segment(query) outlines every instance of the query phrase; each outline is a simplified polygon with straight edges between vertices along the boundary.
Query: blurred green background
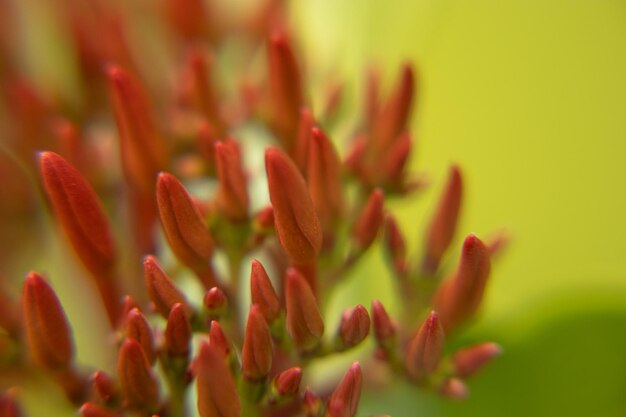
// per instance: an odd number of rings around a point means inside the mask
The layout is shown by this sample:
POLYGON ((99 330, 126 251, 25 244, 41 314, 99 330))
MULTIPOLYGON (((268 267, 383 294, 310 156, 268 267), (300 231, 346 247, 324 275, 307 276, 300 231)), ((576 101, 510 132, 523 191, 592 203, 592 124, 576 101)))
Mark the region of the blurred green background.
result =
POLYGON ((382 397, 366 398, 362 411, 388 412, 395 417, 441 415, 486 416, 626 416, 626 257, 623 253, 626 221, 626 3, 622 0, 318 0, 294 3, 298 26, 309 54, 307 64, 322 72, 341 74, 355 90, 361 86, 364 65, 375 62, 391 80, 403 60, 415 61, 420 76, 419 101, 412 123, 418 144, 413 166, 430 174, 433 186, 417 203, 397 208, 405 225, 415 230, 412 244, 419 245, 419 236, 451 161, 459 163, 464 171, 467 189, 460 235, 475 232, 482 236, 504 227, 512 236, 512 245, 495 266, 483 316, 463 337, 466 342, 489 339, 502 343, 505 354, 470 385, 471 398, 462 404, 446 403, 401 385, 382 397))

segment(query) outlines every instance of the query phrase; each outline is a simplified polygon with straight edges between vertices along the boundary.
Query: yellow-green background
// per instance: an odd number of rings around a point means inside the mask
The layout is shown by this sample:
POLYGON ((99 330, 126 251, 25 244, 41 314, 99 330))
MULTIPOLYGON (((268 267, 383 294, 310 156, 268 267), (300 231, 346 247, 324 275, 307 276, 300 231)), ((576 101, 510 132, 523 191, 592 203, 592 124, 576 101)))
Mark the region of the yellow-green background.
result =
POLYGON ((473 398, 464 404, 452 405, 413 394, 412 390, 399 386, 387 397, 365 399, 372 411, 390 411, 393 416, 452 415, 501 416, 569 415, 626 416, 626 124, 626 2, 617 0, 318 0, 295 2, 295 13, 308 53, 307 64, 351 80, 352 88, 359 88, 364 65, 375 60, 391 79, 404 59, 414 61, 420 75, 419 102, 413 125, 418 144, 413 166, 430 174, 434 188, 417 204, 401 209, 401 216, 409 231, 413 224, 416 238, 451 161, 461 164, 468 185, 460 234, 475 232, 485 235, 504 226, 513 238, 510 248, 495 267, 483 315, 466 339, 495 338, 504 345, 505 355, 470 386, 473 398))

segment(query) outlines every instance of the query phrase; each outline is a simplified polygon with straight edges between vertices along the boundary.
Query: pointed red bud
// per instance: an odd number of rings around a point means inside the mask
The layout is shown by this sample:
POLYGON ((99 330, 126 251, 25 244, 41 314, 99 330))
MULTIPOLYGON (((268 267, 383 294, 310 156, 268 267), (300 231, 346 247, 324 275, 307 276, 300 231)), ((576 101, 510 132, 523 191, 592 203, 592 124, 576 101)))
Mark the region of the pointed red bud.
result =
POLYGON ((374 334, 379 345, 385 346, 396 336, 396 328, 382 304, 379 300, 372 300, 372 318, 374 334))
POLYGON ((236 385, 232 374, 220 349, 212 344, 201 343, 198 356, 194 362, 194 372, 196 376, 197 396, 197 404, 200 417, 241 417, 241 408, 236 385))
POLYGON ((126 339, 123 343, 119 351, 118 362, 118 374, 121 388, 121 392, 124 399, 124 405, 131 409, 150 410, 154 410, 158 404, 158 386, 157 381, 148 361, 140 344, 136 340, 130 339, 126 339))
POLYGON ((142 194, 153 194, 156 175, 165 168, 167 159, 167 151, 156 127, 146 94, 138 80, 129 73, 117 66, 109 66, 108 73, 110 90, 120 137, 120 145, 123 169, 127 179, 131 186, 142 194))
POLYGON ((312 391, 311 391, 310 387, 307 387, 303 396, 303 404, 306 411, 306 417, 315 417, 319 416, 321 407, 322 407, 322 402, 319 396, 312 391))
POLYGON ((373 127, 375 146, 374 152, 380 152, 386 149, 389 145, 402 131, 406 129, 410 114, 413 100, 415 82, 413 69, 410 64, 404 64, 397 84, 385 103, 378 113, 375 119, 373 127))
POLYGON ((434 298, 435 307, 440 311, 444 326, 447 330, 455 328, 460 324, 470 318, 477 310, 481 303, 490 271, 490 259, 489 250, 479 238, 471 233, 464 242, 459 264, 456 271, 440 287, 434 298))
POLYGON ((100 403, 106 404, 110 403, 118 394, 115 382, 111 376, 106 373, 102 371, 97 371, 92 374, 91 379, 94 394, 97 399, 100 403))
POLYGON ((405 167, 409 158, 412 146, 411 140, 411 136, 407 131, 399 135, 393 142, 384 157, 380 162, 380 176, 383 183, 388 184, 397 189, 401 189, 403 185, 405 167))
POLYGON ((220 114, 217 95, 212 80, 214 63, 212 57, 208 57, 198 48, 193 48, 190 52, 187 61, 187 76, 189 77, 192 100, 199 111, 211 124, 220 136, 223 131, 223 123, 220 114))
POLYGON ((436 370, 438 366, 443 352, 444 342, 444 334, 439 315, 433 310, 423 323, 417 333, 411 340, 409 344, 406 356, 406 364, 407 370, 410 376, 415 379, 421 379, 427 376, 436 370))
POLYGON ((230 343, 226 337, 219 322, 214 320, 210 324, 210 331, 209 335, 210 339, 210 344, 219 350, 222 354, 225 357, 229 355, 231 350, 231 346, 230 343))
POLYGON ((247 180, 243 168, 240 149, 236 141, 229 139, 225 141, 216 143, 215 148, 217 171, 219 182, 219 186, 217 199, 218 205, 222 213, 228 218, 234 221, 238 221, 245 220, 248 216, 248 211, 249 201, 247 187, 247 180))
POLYGON ((308 159, 312 130, 315 124, 315 121, 311 112, 308 108, 301 109, 298 127, 298 133, 293 154, 293 159, 300 171, 304 176, 307 170, 308 159))
POLYGON ((81 406, 79 412, 79 416, 84 417, 120 417, 121 415, 120 413, 108 410, 97 405, 92 403, 86 403, 81 406))
POLYGON ((43 367, 49 370, 67 370, 70 366, 73 359, 74 349, 71 330, 62 307, 54 291, 44 279, 34 271, 27 275, 24 285, 22 301, 24 322, 29 347, 36 362, 43 367))
POLYGON ((275 34, 270 40, 268 45, 269 65, 269 81, 270 97, 272 108, 272 123, 283 146, 291 154, 297 134, 300 111, 304 101, 303 96, 300 71, 291 47, 287 38, 284 34, 275 34))
POLYGON ((225 294, 221 289, 217 287, 213 287, 206 292, 203 301, 205 307, 210 314, 218 315, 223 313, 227 310, 228 306, 228 301, 225 294))
POLYGON ((242 354, 242 369, 244 377, 252 381, 256 381, 265 378, 270 370, 272 362, 273 351, 271 334, 268 326, 258 306, 253 304, 250 308, 244 339, 242 354))
POLYGON ((307 173, 308 189, 323 228, 327 231, 332 231, 332 230, 340 216, 343 208, 343 193, 341 181, 341 169, 339 157, 334 147, 326 135, 321 129, 314 127, 312 130, 308 158, 307 173))
POLYGON ((379 189, 375 189, 369 197, 352 230, 352 235, 354 239, 358 244, 361 250, 367 249, 372 244, 378 233, 383 221, 383 209, 384 199, 383 192, 379 189))
POLYGON ((279 299, 263 266, 259 261, 253 259, 252 264, 250 280, 251 292, 251 302, 256 305, 268 324, 270 324, 281 314, 281 307, 279 299))
POLYGON ((406 244, 405 239, 393 215, 389 214, 386 217, 385 223, 384 244, 395 271, 400 275, 404 275, 406 273, 408 268, 406 256, 406 244))
POLYGON ((126 295, 123 299, 121 310, 120 317, 118 321, 118 328, 125 330, 127 317, 131 310, 138 308, 138 305, 132 296, 126 295))
POLYGON ((274 381, 274 385, 278 394, 282 397, 290 397, 295 396, 298 392, 302 378, 302 371, 300 367, 292 367, 281 373, 276 377, 274 381))
POLYGON ((254 226, 255 230, 259 231, 264 233, 274 229, 274 218, 273 207, 269 206, 262 209, 255 215, 254 222, 254 226))
POLYGON ((462 179, 460 169, 456 166, 452 166, 450 170, 449 177, 438 206, 427 230, 425 238, 425 255, 423 265, 423 270, 427 273, 433 274, 438 268, 441 258, 451 243, 455 233, 458 220, 462 197, 462 179))
POLYGON ((192 335, 192 331, 191 326, 183 305, 177 302, 172 308, 168 318, 164 336, 165 336, 165 344, 169 355, 176 357, 188 357, 190 350, 190 346, 192 335))
POLYGON ((189 317, 194 313, 184 294, 176 287, 171 279, 163 270, 154 256, 149 255, 144 258, 143 264, 144 268, 144 276, 149 297, 153 304, 156 310, 162 317, 167 318, 172 308, 175 304, 180 303, 184 308, 186 313, 189 317))
POLYGON ((4 393, 0 395, 0 417, 19 417, 23 416, 23 415, 17 402, 10 389, 8 393, 4 393))
POLYGON ((502 351, 501 347, 494 343, 482 343, 464 348, 456 352, 452 359, 456 375, 462 378, 465 378, 473 375, 483 368, 488 363, 493 359, 501 355, 502 351))
POLYGON ((114 243, 108 220, 105 215, 102 205, 93 189, 82 176, 79 171, 58 155, 52 152, 41 152, 39 156, 39 166, 44 188, 48 196, 56 215, 76 253, 95 279, 102 299, 112 324, 116 322, 119 312, 119 300, 116 284, 111 275, 116 259, 114 243))
POLYGON ((314 349, 319 343, 324 332, 324 325, 316 299, 309 285, 305 279, 298 271, 293 268, 288 268, 286 278, 286 324, 287 330, 292 339, 295 346, 301 351, 308 351, 314 349))
POLYGON ((153 365, 156 360, 156 354, 153 335, 149 325, 144 315, 140 311, 139 309, 135 308, 128 313, 126 324, 126 338, 136 340, 141 346, 150 364, 153 365))
POLYGON ((348 347, 356 346, 364 340, 368 336, 370 328, 370 318, 366 308, 359 304, 355 308, 346 310, 342 315, 339 331, 339 336, 343 346, 348 347))
POLYGON ((439 389, 440 394, 448 398, 455 400, 463 400, 467 398, 469 394, 469 391, 466 385, 461 379, 457 378, 447 378, 442 384, 439 389))
POLYGON ((321 248, 322 240, 321 226, 305 182, 295 165, 284 153, 276 148, 269 148, 265 154, 265 159, 270 197, 274 210, 274 219, 276 231, 280 244, 295 264, 309 264, 315 259, 321 248))
POLYGON ((216 285, 210 263, 213 252, 214 242, 191 197, 183 186, 172 174, 162 173, 158 175, 157 188, 157 199, 161 220, 166 237, 173 252, 181 262, 193 270, 202 280, 204 285, 211 287, 216 285))
POLYGON ((327 417, 355 417, 358 408, 362 386, 362 374, 360 366, 358 362, 354 362, 349 369, 329 399, 327 417))

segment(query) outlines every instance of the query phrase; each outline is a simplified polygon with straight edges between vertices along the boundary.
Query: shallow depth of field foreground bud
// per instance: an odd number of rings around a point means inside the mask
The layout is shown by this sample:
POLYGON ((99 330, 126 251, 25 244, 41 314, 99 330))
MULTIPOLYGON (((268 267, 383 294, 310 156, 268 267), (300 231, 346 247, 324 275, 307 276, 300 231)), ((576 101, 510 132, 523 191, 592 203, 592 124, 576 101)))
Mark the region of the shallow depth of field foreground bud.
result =
MULTIPOLYGON (((400 66, 391 85, 383 88, 381 73, 371 69, 358 95, 330 78, 321 104, 312 104, 311 79, 323 77, 308 68, 282 0, 267 0, 252 12, 240 13, 208 0, 140 2, 54 0, 53 18, 62 33, 57 59, 65 59, 75 88, 70 94, 50 94, 22 72, 13 47, 21 22, 8 19, 0 29, 0 81, 10 98, 1 127, 8 151, 0 162, 3 181, 14 181, 12 199, 0 202, 7 213, 31 213, 33 221, 51 229, 56 253, 40 254, 23 276, 0 281, 0 416, 18 417, 39 409, 25 399, 42 397, 51 414, 90 417, 349 417, 370 415, 359 409, 361 398, 377 396, 401 379, 415 391, 457 402, 471 395, 467 382, 503 353, 496 339, 464 344, 459 338, 478 318, 491 279, 492 259, 507 243, 501 234, 458 236, 457 227, 464 203, 465 170, 452 163, 445 179, 427 184, 422 173, 412 172, 409 161, 418 147, 410 123, 420 107, 420 68, 410 61, 400 66), (354 280, 372 280, 362 266, 372 255, 385 258, 385 272, 374 280, 388 280, 396 293, 391 303, 376 299, 335 309, 337 289, 354 280), (416 198, 429 186, 440 196, 428 215, 416 212, 421 221, 403 225, 394 214, 393 206, 416 198), (407 236, 420 234, 419 248, 407 246, 407 236), (356 109, 346 110, 349 95, 358 97, 356 109), (57 287, 74 288, 70 297, 61 297, 57 287), (71 323, 82 323, 81 335, 71 323), (10 289, 18 281, 22 290, 10 289)), ((0 17, 9 14, 12 2, 0 1, 0 17)), ((20 258, 5 247, 1 256, 20 258)))

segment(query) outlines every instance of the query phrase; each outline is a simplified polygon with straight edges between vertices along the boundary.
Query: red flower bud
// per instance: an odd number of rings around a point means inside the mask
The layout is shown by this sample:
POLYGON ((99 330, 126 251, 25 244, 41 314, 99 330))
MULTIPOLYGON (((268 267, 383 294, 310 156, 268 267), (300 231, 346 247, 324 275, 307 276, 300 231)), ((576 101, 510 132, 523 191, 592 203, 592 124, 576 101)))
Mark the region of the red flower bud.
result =
POLYGON ((125 407, 132 409, 143 410, 153 410, 157 407, 159 394, 157 381, 154 374, 151 369, 143 349, 139 343, 132 339, 127 339, 123 343, 119 351, 118 362, 118 375, 125 407))
POLYGON ((456 271, 441 285, 434 298, 434 305, 441 314, 443 325, 446 330, 455 328, 474 314, 481 304, 490 270, 490 258, 488 248, 475 235, 470 234, 464 242, 459 264, 456 271))
POLYGON ((295 346, 301 351, 308 351, 314 349, 318 344, 324 332, 324 325, 315 296, 310 287, 303 276, 293 268, 289 268, 287 272, 286 281, 286 324, 287 330, 292 339, 295 346))
POLYGON ((347 348, 348 347, 356 346, 364 340, 369 333, 370 327, 370 318, 368 312, 363 306, 359 304, 353 309, 346 310, 342 315, 339 331, 339 336, 343 346, 347 348))
POLYGON ((417 333, 411 340, 409 344, 406 356, 406 364, 407 370, 410 376, 415 379, 422 379, 437 369, 443 352, 444 340, 444 332, 438 314, 433 310, 423 323, 417 333))
POLYGON ((109 84, 119 132, 122 164, 127 180, 131 186, 142 194, 153 194, 156 175, 165 168, 167 160, 167 150, 156 127, 146 95, 138 80, 121 68, 116 66, 109 66, 108 71, 109 84))
POLYGON ((285 149, 291 154, 293 149, 297 134, 300 111, 304 101, 303 96, 300 71, 287 37, 283 34, 275 34, 270 40, 268 45, 269 65, 269 85, 272 110, 272 124, 280 141, 285 149))
POLYGON ((213 287, 206 292, 203 301, 205 307, 210 314, 218 315, 224 313, 228 306, 228 301, 225 294, 221 289, 217 287, 213 287))
POLYGON ((192 337, 192 331, 191 326, 183 305, 177 302, 172 308, 168 317, 165 333, 165 345, 170 356, 179 357, 188 357, 190 350, 190 345, 192 337))
POLYGON ((250 308, 244 339, 242 354, 242 369, 244 377, 253 381, 262 379, 266 377, 270 370, 272 362, 273 351, 271 335, 269 328, 259 308, 253 304, 250 308))
POLYGON ((216 143, 215 148, 217 170, 219 181, 219 186, 217 199, 218 205, 222 213, 228 218, 234 221, 240 221, 245 220, 248 216, 248 212, 249 200, 248 196, 246 175, 243 169, 239 146, 236 141, 229 139, 225 141, 216 143))
POLYGON ((372 300, 372 318, 374 333, 376 339, 379 345, 386 346, 391 340, 395 338, 396 333, 396 329, 389 316, 382 304, 379 300, 372 300))
POLYGON ((213 320, 210 324, 210 333, 209 331, 210 344, 218 349, 223 355, 225 357, 229 355, 231 350, 231 346, 223 331, 221 326, 218 321, 213 320))
POLYGON ((275 388, 278 394, 282 397, 290 397, 295 396, 298 392, 302 378, 302 371, 300 367, 292 367, 281 373, 275 378, 274 383, 275 388))
POLYGON ((218 136, 222 135, 224 128, 220 113, 217 95, 211 78, 214 71, 214 65, 212 57, 208 57, 198 48, 192 48, 188 56, 187 61, 186 75, 188 84, 189 94, 195 108, 209 121, 216 131, 218 136))
POLYGON ((321 249, 322 235, 320 223, 304 180, 293 162, 282 152, 276 148, 271 148, 266 151, 265 158, 270 197, 274 210, 274 219, 276 231, 280 244, 295 264, 307 264, 313 261, 321 249))
POLYGON ((197 404, 200 417, 241 417, 241 409, 239 398, 235 381, 222 353, 219 348, 206 342, 201 344, 198 356, 194 362, 193 370, 196 376, 197 396, 197 404))
POLYGON ((81 406, 78 414, 82 417, 120 417, 121 413, 108 410, 92 403, 86 403, 81 406))
POLYGON ((362 386, 362 374, 360 366, 358 362, 354 362, 349 369, 329 399, 327 417, 351 417, 355 416, 358 408, 362 386))
POLYGON ((373 242, 383 222, 383 208, 384 198, 383 193, 380 189, 376 189, 371 193, 352 230, 352 235, 354 239, 358 244, 361 250, 367 249, 373 242))
POLYGON ((322 406, 322 402, 320 398, 317 394, 313 393, 308 386, 303 396, 303 404, 306 411, 306 417, 317 417, 321 413, 319 413, 322 406))
POLYGON ((44 187, 57 217, 61 224, 76 253, 95 279, 111 323, 115 323, 119 313, 119 298, 116 284, 112 276, 112 272, 116 259, 114 244, 108 220, 104 214, 104 210, 96 194, 92 188, 82 176, 79 171, 58 155, 52 152, 41 152, 39 156, 39 167, 44 187))
POLYGON ((144 275, 149 297, 159 314, 165 318, 167 318, 173 306, 178 303, 182 304, 188 317, 192 315, 193 311, 185 296, 174 284, 170 278, 162 269, 154 256, 149 255, 144 258, 143 264, 144 268, 144 275))
POLYGON ((401 190, 404 185, 404 170, 410 154, 412 146, 411 140, 411 136, 407 131, 399 135, 393 142, 385 155, 380 161, 379 173, 380 182, 393 188, 401 190))
POLYGON ((405 239, 394 217, 390 213, 386 217, 385 225, 384 244, 391 260, 395 271, 400 275, 404 275, 407 271, 408 268, 406 256, 406 244, 405 239))
POLYGON ((71 330, 62 307, 54 291, 44 279, 34 271, 27 275, 24 285, 22 301, 24 322, 28 344, 34 359, 43 367, 52 371, 69 369, 74 355, 74 347, 71 330))
POLYGON ((465 378, 473 375, 484 367, 489 362, 494 358, 501 355, 502 351, 501 347, 494 343, 481 343, 461 349, 455 353, 452 359, 456 375, 462 378, 465 378))
POLYGON ((268 324, 270 324, 281 314, 281 307, 279 299, 263 266, 259 261, 253 259, 252 264, 250 280, 251 292, 251 302, 256 305, 268 324))
POLYGON ((179 260, 194 271, 201 279, 206 287, 210 288, 216 284, 210 264, 210 260, 213 253, 214 242, 195 205, 184 187, 172 174, 162 173, 158 175, 157 188, 157 199, 161 220, 166 237, 172 250, 179 260))
POLYGON ((126 324, 126 338, 136 340, 140 345, 150 364, 153 365, 156 360, 156 354, 152 332, 148 323, 145 317, 137 307, 128 313, 126 324))
POLYGON ((95 396, 100 403, 106 404, 110 403, 117 397, 118 393, 115 382, 111 376, 102 371, 95 371, 91 377, 91 381, 93 389, 95 396))
POLYGON ((314 127, 315 121, 311 112, 308 108, 301 109, 298 127, 298 132, 292 157, 300 171, 304 176, 307 170, 308 157, 311 139, 312 129, 314 127))
POLYGON ((333 228, 340 216, 343 209, 343 193, 341 181, 341 169, 339 156, 328 138, 322 130, 318 128, 313 128, 311 136, 308 158, 307 171, 307 179, 309 192, 323 228, 327 232, 332 232, 333 228))
POLYGON ((462 179, 460 171, 457 166, 452 166, 450 170, 449 178, 434 215, 427 230, 425 238, 425 254, 423 264, 423 270, 427 273, 433 274, 437 269, 442 256, 449 246, 454 236, 456 229, 462 197, 462 179))

